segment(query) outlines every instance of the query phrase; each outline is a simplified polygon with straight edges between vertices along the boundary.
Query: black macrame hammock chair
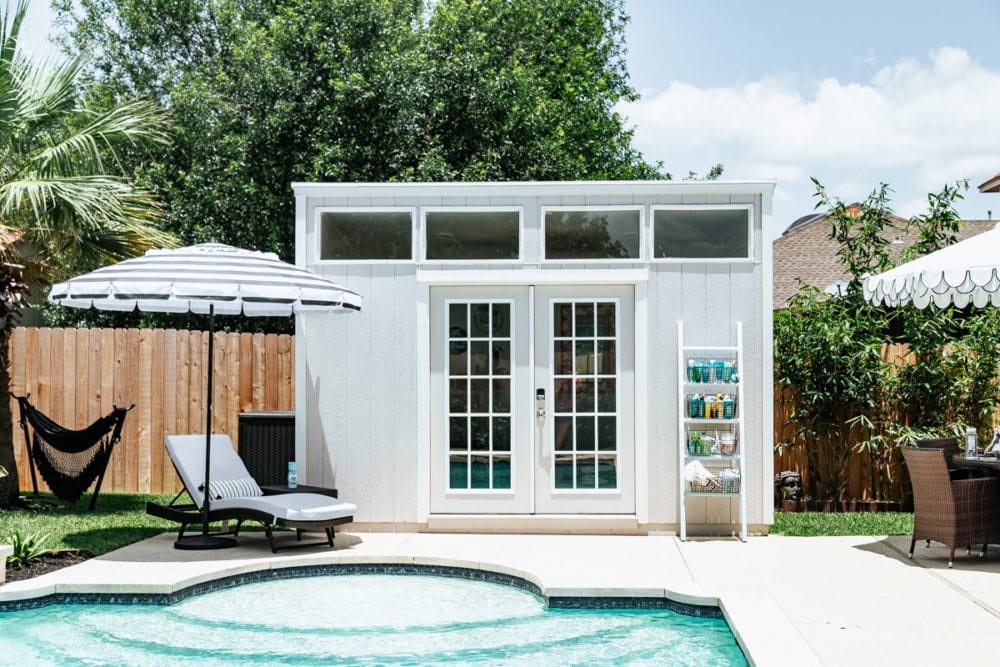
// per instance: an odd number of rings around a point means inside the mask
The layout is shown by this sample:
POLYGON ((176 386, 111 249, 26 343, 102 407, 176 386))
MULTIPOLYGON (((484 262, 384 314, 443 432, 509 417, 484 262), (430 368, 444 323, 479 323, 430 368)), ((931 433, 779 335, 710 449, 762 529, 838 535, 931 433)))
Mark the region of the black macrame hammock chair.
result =
POLYGON ((93 511, 114 445, 119 441, 125 418, 134 405, 127 408, 114 406, 112 412, 98 419, 89 426, 78 431, 65 428, 41 412, 30 403, 27 396, 12 395, 19 403, 20 423, 29 453, 29 461, 34 493, 38 494, 36 467, 54 495, 67 502, 76 503, 93 482, 97 481, 89 505, 89 511, 93 511))

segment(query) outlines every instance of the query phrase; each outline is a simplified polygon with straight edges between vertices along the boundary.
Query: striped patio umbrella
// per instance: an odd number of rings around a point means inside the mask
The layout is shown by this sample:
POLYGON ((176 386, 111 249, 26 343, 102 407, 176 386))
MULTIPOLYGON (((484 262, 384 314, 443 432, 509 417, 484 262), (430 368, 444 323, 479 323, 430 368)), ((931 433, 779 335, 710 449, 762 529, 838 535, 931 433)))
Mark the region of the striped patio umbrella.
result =
MULTIPOLYGON (((53 286, 48 297, 50 302, 67 306, 100 310, 193 313, 207 314, 209 335, 206 413, 206 456, 204 489, 209 487, 211 454, 214 315, 281 316, 310 312, 351 312, 360 310, 362 300, 360 295, 312 273, 281 261, 275 254, 246 250, 219 243, 204 243, 183 248, 150 250, 145 255, 100 268, 53 286)), ((201 535, 177 539, 176 548, 201 549, 235 546, 235 541, 208 534, 210 495, 206 493, 203 508, 203 526, 201 535)))
POLYGON ((918 308, 922 309, 932 305, 942 309, 952 305, 958 308, 965 308, 971 304, 978 308, 989 306, 1000 307, 1000 223, 995 228, 925 255, 880 274, 866 277, 863 286, 864 298, 873 304, 897 307, 911 302, 918 308))

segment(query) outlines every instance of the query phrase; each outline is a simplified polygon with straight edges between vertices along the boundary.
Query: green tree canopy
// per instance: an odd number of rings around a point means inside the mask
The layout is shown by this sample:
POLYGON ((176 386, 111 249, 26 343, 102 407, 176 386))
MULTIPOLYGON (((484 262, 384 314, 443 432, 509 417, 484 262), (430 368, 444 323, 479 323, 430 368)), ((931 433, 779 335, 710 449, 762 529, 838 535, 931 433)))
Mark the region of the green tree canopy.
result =
POLYGON ((154 95, 171 113, 173 143, 142 163, 143 175, 167 202, 167 226, 188 242, 218 240, 293 256, 293 181, 500 180, 653 178, 663 176, 631 147, 632 133, 613 106, 637 96, 628 83, 623 54, 624 15, 621 0, 185 0, 60 0, 60 13, 72 26, 68 46, 94 55, 92 71, 106 101, 134 95, 154 95))

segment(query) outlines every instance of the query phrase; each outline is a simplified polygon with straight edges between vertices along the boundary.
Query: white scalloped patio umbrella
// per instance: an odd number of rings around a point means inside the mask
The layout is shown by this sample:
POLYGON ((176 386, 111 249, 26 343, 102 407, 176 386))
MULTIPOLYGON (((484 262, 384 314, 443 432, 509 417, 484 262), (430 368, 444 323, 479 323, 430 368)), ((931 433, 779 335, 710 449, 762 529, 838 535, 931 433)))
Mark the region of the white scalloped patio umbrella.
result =
POLYGON ((873 304, 894 307, 912 303, 921 310, 933 304, 941 309, 952 305, 961 309, 971 304, 981 308, 989 305, 1000 308, 1000 222, 994 229, 974 236, 901 265, 883 273, 867 277, 862 285, 865 299, 873 304))
MULTIPOLYGON (((246 250, 219 243, 204 243, 183 248, 150 250, 143 256, 122 261, 73 278, 53 286, 48 297, 50 302, 73 307, 109 310, 208 314, 209 335, 206 416, 206 455, 204 488, 208 489, 210 477, 212 418, 212 380, 215 315, 282 316, 311 312, 351 312, 360 310, 362 301, 359 295, 317 275, 281 261, 275 254, 246 250)), ((201 535, 179 539, 175 544, 178 548, 201 549, 234 546, 235 541, 208 535, 210 494, 206 493, 203 508, 203 527, 201 535)))

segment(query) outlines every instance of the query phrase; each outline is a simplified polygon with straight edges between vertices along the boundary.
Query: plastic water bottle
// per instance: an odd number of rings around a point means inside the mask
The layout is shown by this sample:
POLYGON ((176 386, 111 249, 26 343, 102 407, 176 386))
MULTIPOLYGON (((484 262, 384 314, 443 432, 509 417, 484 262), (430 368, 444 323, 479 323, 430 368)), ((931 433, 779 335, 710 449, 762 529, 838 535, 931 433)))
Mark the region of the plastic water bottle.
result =
POLYGON ((288 462, 288 467, 287 482, 288 488, 293 489, 297 488, 297 462, 293 461, 288 462))

